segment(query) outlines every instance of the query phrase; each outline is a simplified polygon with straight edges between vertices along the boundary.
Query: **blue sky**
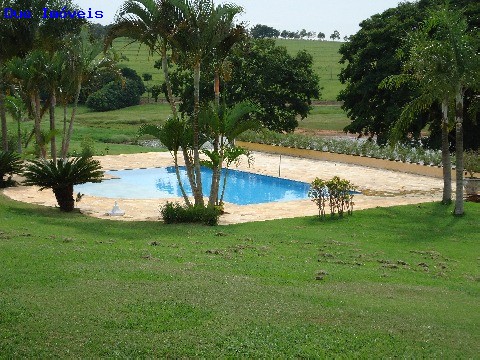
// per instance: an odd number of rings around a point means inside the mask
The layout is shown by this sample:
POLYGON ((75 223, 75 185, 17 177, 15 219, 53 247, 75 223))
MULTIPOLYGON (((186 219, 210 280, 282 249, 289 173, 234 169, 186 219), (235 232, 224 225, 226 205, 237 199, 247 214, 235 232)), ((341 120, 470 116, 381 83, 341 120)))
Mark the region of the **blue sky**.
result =
MULTIPOLYGON (((334 30, 338 30, 342 36, 355 34, 359 29, 358 24, 363 20, 375 14, 396 6, 403 1, 397 0, 271 0, 231 0, 219 2, 232 2, 243 7, 245 12, 239 19, 246 22, 250 25, 263 24, 271 26, 279 30, 297 31, 304 28, 308 31, 322 32, 329 36, 334 30)), ((104 14, 104 18, 98 21, 104 25, 112 22, 117 11, 124 0, 109 0, 105 1, 93 0, 73 0, 84 9, 101 10, 104 14)))

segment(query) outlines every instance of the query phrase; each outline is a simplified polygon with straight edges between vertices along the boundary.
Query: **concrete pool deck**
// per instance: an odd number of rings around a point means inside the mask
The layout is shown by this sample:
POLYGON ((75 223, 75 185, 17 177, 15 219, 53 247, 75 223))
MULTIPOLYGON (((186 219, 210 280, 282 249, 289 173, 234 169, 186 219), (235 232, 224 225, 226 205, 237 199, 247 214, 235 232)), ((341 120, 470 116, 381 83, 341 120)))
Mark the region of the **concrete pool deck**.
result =
MULTIPOLYGON (((237 169, 278 177, 280 168, 280 177, 307 182, 311 182, 317 177, 328 179, 337 176, 350 180, 363 193, 354 197, 354 210, 439 201, 442 195, 443 180, 438 178, 404 173, 336 162, 307 159, 283 155, 280 162, 280 155, 257 152, 253 152, 254 162, 250 167, 244 160, 237 169)), ((167 201, 182 200, 177 198, 167 199, 148 199, 144 200, 103 198, 86 195, 76 205, 82 213, 98 218, 122 221, 156 221, 160 220, 159 207, 167 201), (122 217, 111 217, 105 214, 112 209, 115 199, 126 215, 122 217)), ((229 224, 316 215, 318 211, 314 203, 309 200, 292 201, 241 206, 229 203, 224 204, 226 213, 220 217, 220 224, 229 224)), ((124 155, 96 157, 105 170, 116 170, 172 166, 173 160, 169 153, 145 153, 124 155)), ((52 191, 48 189, 41 191, 36 187, 19 186, 5 189, 3 194, 15 200, 46 206, 56 206, 56 201, 52 191)))

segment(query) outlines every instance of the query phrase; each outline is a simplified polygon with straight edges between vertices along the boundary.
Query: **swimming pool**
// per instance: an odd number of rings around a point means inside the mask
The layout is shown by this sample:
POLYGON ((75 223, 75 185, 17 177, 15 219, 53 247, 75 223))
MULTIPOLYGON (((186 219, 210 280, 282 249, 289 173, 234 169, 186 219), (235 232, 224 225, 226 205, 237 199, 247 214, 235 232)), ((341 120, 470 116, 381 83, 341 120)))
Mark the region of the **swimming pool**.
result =
MULTIPOLYGON (((89 183, 75 186, 75 192, 95 196, 122 199, 146 199, 182 197, 175 172, 175 167, 113 171, 105 172, 116 178, 98 183, 89 183)), ((240 205, 244 205, 307 199, 310 185, 307 183, 229 169, 224 201, 240 205)), ((202 181, 204 189, 204 196, 208 196, 213 172, 207 168, 202 168, 202 181)), ((192 195, 184 166, 180 168, 181 177, 187 194, 192 195)), ((223 185, 223 173, 221 181, 223 185)))

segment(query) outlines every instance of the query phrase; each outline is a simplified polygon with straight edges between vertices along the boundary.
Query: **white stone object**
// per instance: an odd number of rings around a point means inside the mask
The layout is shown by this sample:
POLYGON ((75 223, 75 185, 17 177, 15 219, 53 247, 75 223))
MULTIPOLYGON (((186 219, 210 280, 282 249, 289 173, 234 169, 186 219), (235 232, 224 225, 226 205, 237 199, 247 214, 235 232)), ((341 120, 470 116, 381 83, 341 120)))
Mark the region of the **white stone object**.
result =
POLYGON ((119 207, 117 201, 115 201, 114 205, 111 211, 107 213, 107 215, 112 216, 123 216, 125 215, 125 211, 122 211, 119 207))

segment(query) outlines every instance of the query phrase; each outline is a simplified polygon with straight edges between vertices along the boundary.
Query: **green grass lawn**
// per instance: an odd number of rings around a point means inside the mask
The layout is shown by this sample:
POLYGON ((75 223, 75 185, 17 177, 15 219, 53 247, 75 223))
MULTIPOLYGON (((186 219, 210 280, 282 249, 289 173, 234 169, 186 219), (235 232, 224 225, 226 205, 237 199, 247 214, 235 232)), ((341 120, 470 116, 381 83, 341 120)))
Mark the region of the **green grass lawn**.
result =
POLYGON ((299 121, 299 129, 307 130, 322 130, 343 131, 344 128, 351 123, 351 120, 347 117, 346 112, 342 110, 340 106, 314 106, 311 112, 306 119, 299 121))
MULTIPOLYGON (((336 100, 337 94, 345 87, 339 82, 338 75, 343 65, 338 63, 341 57, 338 51, 341 45, 341 42, 298 40, 292 40, 278 39, 277 44, 286 47, 288 51, 291 55, 295 55, 299 51, 306 50, 314 57, 314 69, 320 78, 320 86, 323 87, 321 99, 331 101, 336 100)), ((152 74, 152 79, 147 85, 149 86, 162 83, 164 80, 163 73, 159 70, 154 68, 155 61, 159 59, 158 55, 152 57, 145 46, 139 46, 138 43, 131 43, 131 41, 125 38, 121 38, 114 41, 114 48, 119 52, 125 56, 128 60, 121 63, 121 65, 130 67, 137 71, 140 76, 144 73, 152 74)))
MULTIPOLYGON (((82 148, 82 143, 90 142, 96 155, 148 152, 149 151, 159 151, 159 149, 134 145, 138 137, 138 131, 142 124, 150 124, 161 125, 171 114, 169 105, 160 103, 150 103, 107 112, 95 112, 84 106, 79 106, 76 119, 70 150, 79 154, 82 148)), ((306 130, 330 130, 341 131, 350 121, 343 110, 338 106, 314 106, 311 113, 306 119, 299 121, 299 128, 306 130)), ((56 110, 57 128, 61 131, 63 124, 63 109, 59 107, 56 110)), ((31 133, 33 126, 33 121, 22 122, 22 128, 25 134, 31 133)), ((8 116, 8 130, 12 136, 16 131, 16 123, 8 116)), ((43 129, 48 132, 48 114, 43 119, 43 129)), ((61 148, 61 137, 57 137, 57 147, 61 148)))
POLYGON ((480 352, 480 283, 478 243, 480 239, 480 204, 466 204, 466 215, 458 219, 451 215, 452 207, 430 204, 358 211, 343 220, 320 221, 312 217, 219 227, 169 226, 153 222, 123 223, 89 218, 79 214, 62 214, 58 210, 13 202, 0 195, 0 358, 190 357, 355 357, 476 358, 480 352))

